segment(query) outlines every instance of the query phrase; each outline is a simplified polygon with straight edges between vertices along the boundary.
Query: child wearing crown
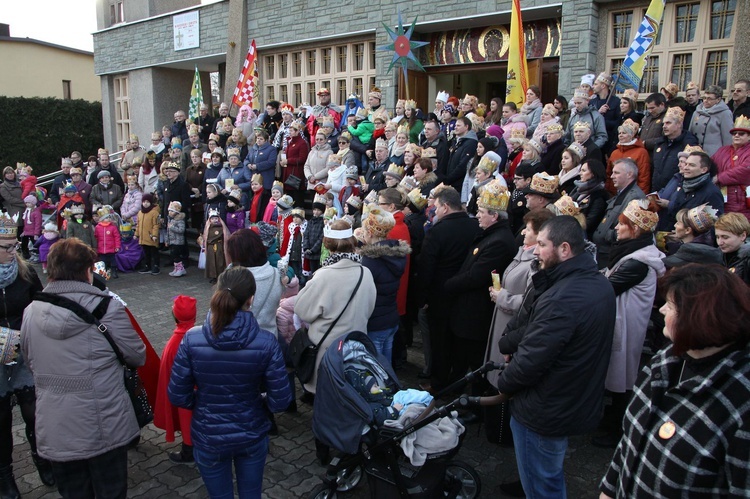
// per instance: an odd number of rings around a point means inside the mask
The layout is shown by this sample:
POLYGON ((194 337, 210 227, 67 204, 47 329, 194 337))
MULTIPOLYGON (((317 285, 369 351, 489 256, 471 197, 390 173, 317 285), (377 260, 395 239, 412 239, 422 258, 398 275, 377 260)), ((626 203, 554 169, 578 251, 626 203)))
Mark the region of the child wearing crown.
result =
POLYGON ((38 249, 39 255, 39 260, 42 264, 43 272, 45 275, 47 272, 47 257, 51 248, 51 246, 60 240, 59 233, 54 222, 48 222, 45 226, 41 237, 35 242, 34 247, 38 249))
POLYGON ((229 236, 229 232, 226 225, 220 216, 218 210, 211 210, 208 214, 208 219, 203 234, 199 236, 198 241, 206 255, 205 277, 209 279, 210 284, 215 284, 219 275, 226 269, 226 262, 224 248, 224 243, 229 236))
POLYGON ((94 224, 87 220, 83 204, 75 204, 65 210, 68 212, 63 215, 68 220, 65 235, 66 238, 76 237, 93 249, 97 249, 97 241, 94 228, 94 224))
POLYGON ((42 220, 41 207, 37 207, 37 199, 34 195, 29 195, 24 198, 24 203, 26 207, 23 213, 23 218, 24 226, 21 241, 21 246, 23 258, 28 260, 30 256, 29 244, 35 243, 41 234, 42 230, 42 220))

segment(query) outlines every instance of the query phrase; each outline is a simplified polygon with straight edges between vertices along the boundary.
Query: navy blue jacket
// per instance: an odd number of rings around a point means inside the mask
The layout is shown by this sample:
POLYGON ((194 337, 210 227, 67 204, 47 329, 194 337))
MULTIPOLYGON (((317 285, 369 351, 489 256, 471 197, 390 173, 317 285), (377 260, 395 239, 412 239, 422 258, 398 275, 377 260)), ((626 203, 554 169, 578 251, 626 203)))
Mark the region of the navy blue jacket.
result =
POLYGON ((179 347, 174 363, 168 389, 169 400, 176 406, 193 410, 191 433, 195 448, 214 452, 229 452, 246 447, 266 437, 271 425, 263 406, 262 391, 267 392, 266 403, 271 413, 285 410, 293 400, 282 353, 275 337, 269 332, 261 329, 251 311, 239 311, 233 321, 215 337, 211 330, 209 313, 203 326, 194 327, 187 332, 179 347))
POLYGON ((670 180, 678 171, 678 166, 679 162, 678 153, 683 151, 686 145, 698 145, 698 140, 690 131, 683 131, 676 139, 671 140, 664 136, 655 142, 652 163, 652 174, 651 191, 657 192, 666 186, 670 180))
POLYGON ((371 271, 377 292, 374 310, 369 318, 367 327, 368 331, 380 331, 399 326, 399 317, 397 305, 397 296, 401 277, 404 273, 408 256, 411 251, 408 243, 397 240, 385 240, 374 244, 364 246, 361 251, 362 259, 362 265, 371 271))
POLYGON ((585 433, 596 428, 599 421, 603 404, 604 385, 610 358, 616 314, 615 295, 611 284, 597 269, 596 262, 587 251, 548 269, 542 270, 532 277, 535 297, 526 329, 510 350, 517 348, 512 360, 502 373, 498 382, 499 391, 511 396, 511 415, 524 426, 544 436, 567 436, 585 433))

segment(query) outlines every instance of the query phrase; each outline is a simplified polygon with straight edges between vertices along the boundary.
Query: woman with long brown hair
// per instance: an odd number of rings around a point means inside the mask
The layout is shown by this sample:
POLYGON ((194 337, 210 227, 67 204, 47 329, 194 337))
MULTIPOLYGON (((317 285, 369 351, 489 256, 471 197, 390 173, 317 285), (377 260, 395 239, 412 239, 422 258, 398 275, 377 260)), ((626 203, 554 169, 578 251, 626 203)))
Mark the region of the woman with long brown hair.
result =
POLYGON ((241 498, 261 498, 263 470, 268 449, 268 433, 272 425, 263 406, 262 392, 266 392, 265 403, 271 412, 281 412, 289 406, 292 398, 282 353, 273 334, 260 328, 252 310, 256 287, 254 276, 246 267, 237 266, 228 269, 220 275, 210 303, 210 311, 203 325, 193 328, 186 333, 175 359, 168 389, 170 401, 177 406, 193 410, 191 430, 195 460, 210 497, 224 497, 233 495, 232 467, 235 466, 238 492, 241 498))

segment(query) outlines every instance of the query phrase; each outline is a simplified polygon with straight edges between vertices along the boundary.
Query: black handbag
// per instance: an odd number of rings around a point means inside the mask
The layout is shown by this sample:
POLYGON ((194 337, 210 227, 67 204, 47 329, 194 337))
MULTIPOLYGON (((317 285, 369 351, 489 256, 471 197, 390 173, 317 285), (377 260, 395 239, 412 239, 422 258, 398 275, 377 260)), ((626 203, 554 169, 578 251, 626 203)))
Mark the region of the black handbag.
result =
POLYGON ((316 344, 310 340, 307 328, 303 326, 296 331, 289 345, 290 358, 295 369, 296 374, 301 383, 306 383, 311 380, 314 374, 317 354, 320 347, 348 307, 359 288, 363 277, 363 269, 361 266, 359 279, 347 303, 325 333, 320 341, 316 344))
POLYGON ((124 373, 124 385, 132 404, 139 427, 142 428, 153 421, 153 411, 149 403, 145 389, 136 368, 128 366, 121 351, 112 338, 106 325, 100 323, 100 319, 105 315, 112 297, 104 297, 91 313, 76 302, 67 298, 53 294, 39 292, 35 294, 34 300, 46 302, 69 310, 89 324, 95 325, 97 329, 105 338, 110 345, 123 369, 124 373))
POLYGON ((284 184, 294 190, 299 190, 302 185, 302 179, 299 177, 293 174, 291 174, 284 182, 284 184))

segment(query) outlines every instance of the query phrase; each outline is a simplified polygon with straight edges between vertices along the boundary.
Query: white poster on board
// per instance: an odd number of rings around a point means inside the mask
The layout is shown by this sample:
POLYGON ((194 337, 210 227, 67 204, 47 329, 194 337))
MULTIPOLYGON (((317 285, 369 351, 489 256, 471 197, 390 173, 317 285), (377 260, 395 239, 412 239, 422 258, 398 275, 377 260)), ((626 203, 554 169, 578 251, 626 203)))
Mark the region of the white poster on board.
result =
POLYGON ((173 16, 173 24, 174 50, 177 51, 199 47, 199 10, 193 11, 173 16))

